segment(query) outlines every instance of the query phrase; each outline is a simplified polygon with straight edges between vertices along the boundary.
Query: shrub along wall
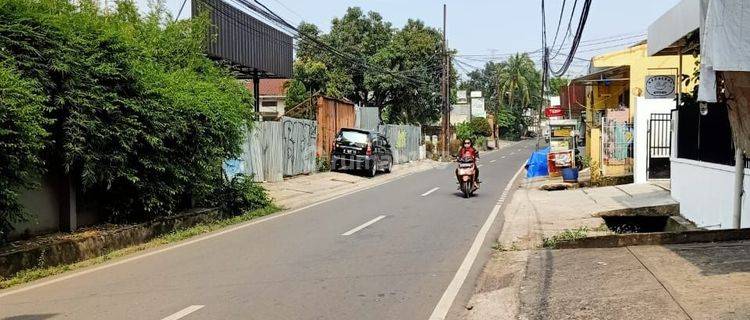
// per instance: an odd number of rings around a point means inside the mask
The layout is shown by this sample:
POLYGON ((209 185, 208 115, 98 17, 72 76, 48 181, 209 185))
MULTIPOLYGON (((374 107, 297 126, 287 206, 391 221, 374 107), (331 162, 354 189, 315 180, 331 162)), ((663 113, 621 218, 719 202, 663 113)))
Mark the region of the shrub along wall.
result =
POLYGON ((110 221, 140 221, 168 215, 195 202, 215 205, 216 193, 225 188, 221 170, 221 161, 239 156, 244 126, 250 126, 252 97, 228 72, 204 56, 203 50, 208 34, 208 19, 202 18, 175 22, 159 7, 146 16, 140 16, 133 0, 116 0, 116 10, 104 15, 93 0, 79 0, 80 6, 74 6, 67 0, 0 0, 0 154, 0 243, 16 222, 27 220, 29 216, 19 204, 19 191, 32 186, 44 171, 64 174, 80 191, 83 199, 94 199, 110 221))

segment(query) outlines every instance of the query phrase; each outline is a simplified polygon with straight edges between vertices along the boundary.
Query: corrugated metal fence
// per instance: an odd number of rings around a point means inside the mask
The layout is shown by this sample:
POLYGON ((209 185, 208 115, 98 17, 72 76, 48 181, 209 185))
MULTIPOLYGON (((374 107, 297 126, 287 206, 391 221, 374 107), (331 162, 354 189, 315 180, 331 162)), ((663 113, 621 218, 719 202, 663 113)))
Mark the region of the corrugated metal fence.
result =
POLYGON ((317 126, 316 121, 295 118, 283 117, 281 122, 283 127, 283 152, 284 162, 283 171, 285 176, 289 176, 313 173, 316 169, 316 158, 317 126))
POLYGON ((253 175, 255 181, 262 181, 275 182, 282 181, 284 176, 313 173, 316 169, 316 149, 317 127, 315 121, 285 117, 280 121, 273 121, 255 122, 254 126, 243 145, 243 152, 241 161, 244 167, 242 171, 249 175, 253 175))
POLYGON ((385 135, 391 145, 394 159, 394 163, 399 164, 420 159, 421 131, 421 127, 417 126, 403 125, 381 125, 377 127, 380 133, 385 135))
POLYGON ((254 176, 255 181, 283 181, 283 144, 278 142, 282 141, 282 127, 281 122, 255 122, 252 130, 248 133, 242 157, 245 167, 245 173, 254 176))
POLYGON ((368 130, 373 131, 377 130, 380 124, 379 113, 379 109, 375 107, 356 107, 356 127, 360 129, 368 130))
MULTIPOLYGON (((254 176, 254 181, 262 181, 275 182, 282 181, 284 176, 314 173, 317 168, 317 144, 319 131, 316 121, 284 117, 279 121, 273 121, 255 122, 253 129, 247 134, 247 138, 243 146, 243 153, 240 161, 228 162, 225 166, 233 166, 237 168, 224 168, 228 171, 235 171, 254 176)), ((376 130, 386 136, 391 145, 394 158, 394 163, 399 164, 417 160, 423 157, 420 152, 422 134, 420 126, 400 125, 379 125, 376 130)))

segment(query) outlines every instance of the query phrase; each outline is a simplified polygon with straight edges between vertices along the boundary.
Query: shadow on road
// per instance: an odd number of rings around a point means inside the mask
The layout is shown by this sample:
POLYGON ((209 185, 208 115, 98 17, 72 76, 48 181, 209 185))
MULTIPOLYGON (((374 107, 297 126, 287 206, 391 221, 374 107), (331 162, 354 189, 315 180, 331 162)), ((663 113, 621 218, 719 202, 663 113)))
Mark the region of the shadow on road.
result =
POLYGON ((2 320, 42 320, 51 318, 57 315, 58 314, 30 314, 28 315, 24 315, 14 316, 2 318, 2 320))

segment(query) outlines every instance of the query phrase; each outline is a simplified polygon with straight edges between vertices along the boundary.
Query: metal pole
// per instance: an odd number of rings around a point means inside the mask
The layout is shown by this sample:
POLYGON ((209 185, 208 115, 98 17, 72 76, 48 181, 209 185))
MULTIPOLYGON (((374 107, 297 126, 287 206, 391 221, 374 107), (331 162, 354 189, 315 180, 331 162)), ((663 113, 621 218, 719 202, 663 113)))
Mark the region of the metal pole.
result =
POLYGON ((682 50, 681 48, 678 52, 678 64, 679 62, 678 69, 677 98, 677 105, 679 106, 681 105, 682 87, 683 61, 682 50))
POLYGON ((741 228, 742 201, 742 197, 744 192, 743 188, 744 174, 744 156, 743 152, 740 147, 735 147, 735 177, 733 209, 733 225, 732 227, 737 229, 741 228))
POLYGON ((572 109, 570 97, 570 87, 572 83, 572 80, 570 80, 569 79, 568 84, 566 87, 568 104, 568 109, 569 119, 572 119, 572 109))
POLYGON ((254 110, 256 117, 261 118, 260 113, 260 92, 259 88, 260 84, 260 80, 259 76, 256 71, 253 76, 253 86, 254 106, 254 110))
POLYGON ((449 145, 450 139, 448 129, 450 125, 449 118, 449 111, 450 113, 449 103, 447 99, 448 95, 448 89, 447 85, 448 81, 447 44, 446 28, 447 24, 447 5, 444 3, 443 8, 443 71, 441 87, 443 102, 443 119, 442 128, 443 138, 442 136, 443 144, 442 152, 443 156, 443 159, 447 159, 449 155, 449 145))

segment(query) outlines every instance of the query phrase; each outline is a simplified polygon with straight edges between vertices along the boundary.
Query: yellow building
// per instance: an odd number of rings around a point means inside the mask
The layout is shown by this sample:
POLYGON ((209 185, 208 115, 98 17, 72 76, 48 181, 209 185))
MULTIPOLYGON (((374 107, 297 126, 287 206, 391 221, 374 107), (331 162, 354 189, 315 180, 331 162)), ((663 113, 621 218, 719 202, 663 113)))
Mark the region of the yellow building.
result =
MULTIPOLYGON (((681 73, 691 75, 695 67, 695 59, 691 56, 648 56, 646 42, 621 50, 596 56, 591 59, 590 74, 574 80, 572 84, 586 87, 586 153, 592 161, 592 176, 626 176, 633 175, 634 164, 638 159, 634 156, 636 144, 634 122, 641 103, 645 109, 653 101, 646 100, 646 81, 653 76, 669 76, 657 78, 668 83, 670 78, 674 88, 670 99, 674 102, 674 92, 681 90, 677 75, 681 73), (678 67, 682 58, 682 69, 678 67)), ((667 99, 661 99, 662 106, 667 99)))

